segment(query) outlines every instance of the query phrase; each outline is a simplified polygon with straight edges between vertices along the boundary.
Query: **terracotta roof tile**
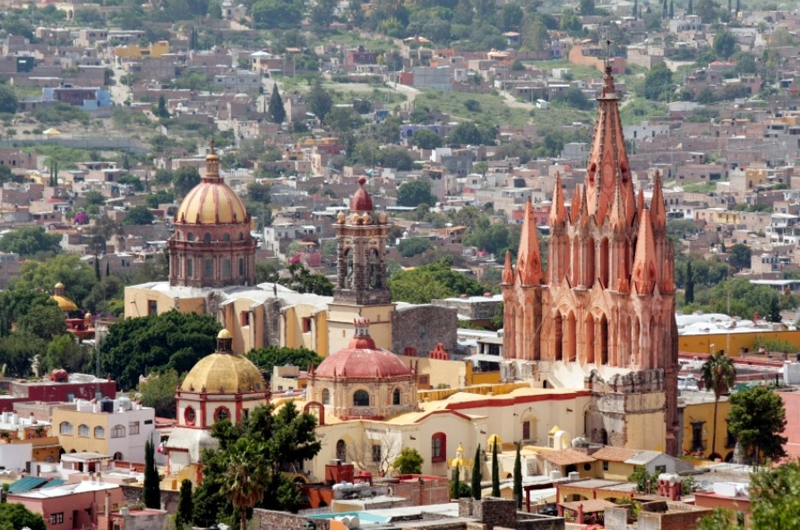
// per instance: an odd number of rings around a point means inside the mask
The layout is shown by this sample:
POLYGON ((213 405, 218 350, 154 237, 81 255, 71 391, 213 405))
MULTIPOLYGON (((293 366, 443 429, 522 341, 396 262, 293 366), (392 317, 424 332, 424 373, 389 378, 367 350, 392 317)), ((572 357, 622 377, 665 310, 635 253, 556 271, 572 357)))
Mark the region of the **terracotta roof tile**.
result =
POLYGON ((595 462, 596 461, 595 457, 570 449, 564 450, 541 452, 541 458, 553 464, 560 466, 595 462))

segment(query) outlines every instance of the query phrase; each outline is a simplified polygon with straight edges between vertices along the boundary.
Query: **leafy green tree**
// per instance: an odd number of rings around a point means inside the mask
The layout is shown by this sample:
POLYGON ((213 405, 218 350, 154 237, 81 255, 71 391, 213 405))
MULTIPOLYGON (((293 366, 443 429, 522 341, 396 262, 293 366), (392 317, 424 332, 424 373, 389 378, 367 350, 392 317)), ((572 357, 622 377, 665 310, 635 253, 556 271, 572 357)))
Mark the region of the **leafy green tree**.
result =
POLYGON ((259 0, 252 5, 251 15, 258 29, 273 29, 278 28, 287 29, 295 27, 299 24, 303 16, 302 4, 284 0, 259 0))
POLYGON ((550 44, 550 36, 547 28, 540 17, 535 17, 533 21, 529 26, 524 38, 523 45, 524 48, 529 50, 541 52, 546 50, 550 44))
POLYGON ((579 11, 582 16, 593 15, 595 14, 595 0, 580 0, 579 11))
POLYGON ((752 508, 752 527, 756 530, 800 530, 800 520, 797 516, 800 512, 800 497, 798 493, 800 489, 800 462, 795 459, 772 468, 766 468, 759 472, 752 475, 749 494, 752 508))
POLYGON ((201 182, 201 177, 198 170, 196 168, 188 166, 184 166, 173 172, 173 187, 177 196, 180 197, 184 197, 192 189, 201 182))
POLYGON ((715 399, 714 404, 713 429, 711 450, 712 457, 715 455, 716 447, 718 402, 721 396, 728 392, 735 382, 736 370, 731 357, 720 350, 709 357, 702 367, 702 378, 705 388, 714 392, 715 399))
POLYGON ((0 339, 0 358, 2 358, 5 366, 5 375, 9 376, 26 377, 30 372, 32 359, 37 355, 41 355, 46 349, 47 342, 37 336, 22 331, 18 331, 0 339))
POLYGON ((60 251, 60 243, 61 237, 55 234, 48 234, 42 226, 30 226, 28 227, 21 227, 8 232, 0 238, 0 251, 8 253, 18 253, 23 259, 45 254, 54 254, 60 251))
POLYGON ((187 525, 191 525, 193 518, 192 486, 192 482, 187 479, 182 479, 181 486, 179 493, 178 506, 175 518, 176 528, 179 530, 183 528, 187 525))
POLYGON ((477 221, 475 225, 465 233, 461 243, 466 246, 474 246, 484 251, 497 255, 504 254, 507 249, 511 249, 515 252, 518 245, 519 236, 516 230, 500 223, 490 224, 487 218, 483 217, 477 221))
POLYGON ((645 76, 644 87, 644 95, 646 99, 657 101, 669 100, 670 95, 674 89, 672 73, 664 62, 652 67, 645 76))
POLYGON ((720 5, 715 0, 698 0, 694 10, 695 10, 697 15, 701 17, 703 23, 707 24, 711 24, 719 20, 721 9, 720 5))
POLYGON ((490 145, 494 144, 494 130, 488 131, 481 130, 474 122, 463 122, 455 126, 450 132, 448 136, 448 143, 456 145, 490 145))
POLYGON ((305 348, 294 348, 274 346, 267 346, 262 348, 251 350, 246 357, 270 377, 275 366, 281 366, 290 365, 297 366, 302 370, 307 370, 311 364, 318 366, 324 359, 315 352, 305 348))
POLYGON ((152 439, 147 439, 145 446, 145 466, 144 473, 143 502, 147 508, 161 509, 160 479, 155 462, 155 448, 152 439))
POLYGON ((307 267, 300 263, 293 263, 288 268, 291 277, 286 278, 279 278, 278 283, 298 292, 303 293, 311 293, 323 296, 331 296, 333 293, 333 284, 327 277, 321 274, 312 273, 307 267))
POLYGON ((787 442, 787 438, 781 435, 786 425, 785 409, 781 397, 766 386, 758 386, 734 392, 729 399, 731 406, 729 417, 729 429, 744 449, 744 453, 749 461, 757 467, 762 464, 763 459, 775 460, 787 456, 783 445, 787 442))
POLYGON ((228 474, 231 466, 231 455, 242 451, 238 444, 251 444, 255 448, 247 452, 252 459, 250 468, 264 488, 262 497, 256 504, 263 508, 296 512, 301 502, 298 486, 284 476, 283 471, 303 466, 303 461, 312 459, 319 451, 321 446, 315 435, 316 418, 312 414, 299 412, 292 401, 281 407, 276 415, 274 405, 262 406, 254 409, 248 418, 234 425, 227 420, 215 423, 211 434, 220 442, 218 449, 203 451, 204 481, 195 489, 194 498, 195 509, 194 518, 195 524, 207 526, 226 517, 229 522, 234 511, 231 499, 226 496, 230 482, 228 474))
POLYGON ((416 237, 412 238, 401 240, 397 247, 400 254, 404 257, 408 258, 422 254, 433 248, 433 245, 429 239, 424 237, 416 237))
POLYGON ((402 171, 407 171, 413 169, 413 159, 407 150, 403 147, 390 145, 381 149, 379 158, 381 166, 392 168, 402 171))
POLYGON ((0 84, 0 113, 7 113, 12 114, 17 112, 19 104, 18 99, 12 87, 6 84, 0 84))
POLYGON ((688 261, 686 267, 686 278, 684 298, 686 304, 690 304, 694 302, 694 280, 692 270, 691 261, 688 261))
POLYGON ((34 335, 44 340, 49 341, 55 337, 66 333, 66 323, 64 314, 58 306, 54 304, 42 304, 31 308, 29 312, 19 317, 17 324, 20 331, 34 335))
POLYGON ((337 106, 330 109, 326 115, 324 121, 326 125, 336 132, 341 133, 345 133, 354 131, 360 127, 363 123, 360 117, 352 107, 341 107, 337 106))
POLYGON ((411 270, 395 272, 388 280, 388 285, 392 294, 392 300, 420 304, 429 303, 433 299, 454 297, 462 294, 479 295, 484 292, 484 288, 479 282, 451 269, 451 261, 445 258, 411 270))
POLYGON ((425 179, 417 179, 419 180, 410 181, 403 184, 397 189, 397 203, 399 206, 416 207, 422 204, 426 204, 432 206, 436 204, 437 198, 431 192, 431 182, 425 179))
POLYGON ((482 457, 480 444, 477 445, 473 464, 471 478, 471 494, 474 499, 480 500, 482 495, 482 489, 481 485, 482 479, 482 457))
POLYGON ((500 487, 499 470, 498 456, 497 452, 499 443, 496 439, 492 445, 492 496, 497 498, 501 497, 500 487))
POLYGON ((163 118, 169 118, 170 116, 169 112, 167 108, 165 96, 161 95, 159 98, 157 107, 155 111, 156 116, 163 118))
POLYGON ((145 201, 148 207, 153 209, 158 208, 160 204, 164 204, 174 202, 175 198, 174 193, 170 190, 159 190, 150 193, 146 196, 145 201))
POLYGON ((317 80, 305 98, 307 104, 312 113, 319 119, 324 121, 325 118, 333 105, 333 100, 331 94, 323 88, 321 82, 317 80))
MULTIPOLYGON (((188 372, 201 358, 215 351, 216 335, 221 328, 213 316, 170 311, 157 315, 152 315, 126 319, 110 326, 108 337, 101 343, 100 354, 103 370, 111 374, 123 389, 135 388, 140 375, 156 370, 174 369, 179 373, 188 372)), ((139 308, 145 313, 148 308, 139 308)))
POLYGON ((89 293, 83 301, 83 308, 95 314, 100 313, 110 313, 113 305, 123 300, 124 294, 124 286, 122 282, 118 277, 110 275, 110 269, 108 261, 106 264, 106 275, 98 282, 96 282, 89 293))
POLYGON ((522 509, 522 499, 523 495, 522 480, 521 453, 521 442, 518 442, 517 444, 513 475, 513 492, 517 505, 517 509, 522 509))
POLYGON ((736 40, 734 36, 730 31, 725 30, 719 32, 714 36, 713 45, 713 49, 716 55, 719 59, 726 60, 732 56, 736 50, 736 40))
POLYGON ((128 225, 149 225, 153 223, 155 217, 151 211, 146 207, 140 206, 129 209, 124 219, 123 224, 128 225))
POLYGON ((397 458, 393 461, 392 466, 400 475, 410 474, 421 474, 424 460, 417 450, 409 447, 405 447, 401 451, 397 458))
POLYGON ((42 516, 30 511, 21 503, 7 503, 5 502, 0 505, 0 530, 14 530, 26 527, 32 530, 49 530, 42 516))
POLYGON ((711 514, 707 515, 701 519, 699 524, 695 530, 743 530, 743 528, 738 522, 736 513, 730 510, 723 508, 715 508, 711 514))
POLYGON ((732 267, 738 271, 746 268, 750 268, 751 264, 751 249, 746 245, 739 243, 737 243, 728 250, 728 262, 732 267))
POLYGON ((558 93, 553 99, 554 102, 560 103, 568 107, 581 110, 588 110, 594 108, 594 103, 589 100, 579 88, 571 87, 558 93))
POLYGON ((90 358, 89 352, 82 345, 78 344, 72 335, 66 333, 56 337, 47 344, 45 359, 46 368, 51 371, 57 369, 62 368, 71 373, 83 371, 90 358))
POLYGON ((156 416, 167 418, 176 418, 176 405, 175 390, 180 383, 181 378, 175 369, 168 369, 160 373, 156 372, 150 374, 145 381, 139 384, 136 392, 142 396, 142 404, 147 407, 151 407, 155 409, 156 416))
POLYGON ((65 285, 65 292, 66 296, 77 303, 81 302, 93 288, 97 280, 91 267, 74 254, 60 254, 43 261, 37 261, 31 260, 24 263, 21 268, 20 274, 11 284, 12 290, 26 289, 31 290, 52 289, 59 281, 65 285))
POLYGON ((285 121, 286 115, 282 98, 276 83, 274 83, 272 92, 269 103, 268 112, 273 123, 281 124, 285 121))
POLYGON ((644 466, 636 466, 634 472, 628 477, 628 481, 636 484, 637 488, 636 487, 637 492, 647 494, 651 493, 656 489, 658 476, 657 474, 651 475, 644 466))

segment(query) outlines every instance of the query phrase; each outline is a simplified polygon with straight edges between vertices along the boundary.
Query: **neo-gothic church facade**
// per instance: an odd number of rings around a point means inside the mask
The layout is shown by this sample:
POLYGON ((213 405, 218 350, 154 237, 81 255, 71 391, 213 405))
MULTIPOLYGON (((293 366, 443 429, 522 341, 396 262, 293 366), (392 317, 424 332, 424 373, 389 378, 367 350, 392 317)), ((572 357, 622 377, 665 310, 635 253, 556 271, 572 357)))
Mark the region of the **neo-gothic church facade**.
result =
POLYGON ((549 219, 550 243, 545 270, 530 202, 526 206, 516 266, 507 253, 502 279, 504 306, 504 377, 533 380, 535 385, 566 388, 590 388, 594 399, 585 413, 586 436, 592 441, 615 446, 663 450, 675 455, 677 448, 677 335, 674 313, 674 253, 667 236, 665 207, 660 179, 656 177, 650 204, 646 205, 642 188, 635 192, 625 147, 613 76, 606 70, 585 182, 575 189, 568 208, 560 177, 556 179, 549 219))

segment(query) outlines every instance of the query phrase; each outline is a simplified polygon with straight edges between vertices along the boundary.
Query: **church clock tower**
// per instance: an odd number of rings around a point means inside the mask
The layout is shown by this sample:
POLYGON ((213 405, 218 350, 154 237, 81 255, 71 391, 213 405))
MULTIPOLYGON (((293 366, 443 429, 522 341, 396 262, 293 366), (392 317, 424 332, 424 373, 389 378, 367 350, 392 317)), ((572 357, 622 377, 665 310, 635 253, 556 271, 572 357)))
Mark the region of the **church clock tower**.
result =
POLYGON ((329 351, 337 351, 347 346, 354 319, 367 319, 370 323, 371 334, 378 348, 392 349, 391 315, 395 308, 388 287, 385 255, 387 238, 390 225, 386 213, 376 213, 369 193, 365 190, 366 178, 361 176, 358 181, 360 187, 350 201, 349 213, 340 212, 337 218, 336 227, 338 245, 337 258, 337 280, 333 302, 328 306, 329 351))

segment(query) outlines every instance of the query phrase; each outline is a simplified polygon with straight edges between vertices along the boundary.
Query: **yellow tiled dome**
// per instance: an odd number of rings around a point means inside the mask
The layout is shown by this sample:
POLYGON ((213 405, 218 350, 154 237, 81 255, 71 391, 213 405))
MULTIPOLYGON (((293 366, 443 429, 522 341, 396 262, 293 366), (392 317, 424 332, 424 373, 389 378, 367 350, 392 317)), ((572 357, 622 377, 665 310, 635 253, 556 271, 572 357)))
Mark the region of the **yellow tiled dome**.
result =
POLYGON ((175 222, 179 223, 200 224, 217 224, 244 223, 247 219, 247 212, 241 199, 224 181, 219 175, 219 159, 216 154, 212 153, 206 157, 206 174, 201 183, 191 190, 184 199, 175 216, 175 222))
POLYGON ((68 298, 64 296, 55 295, 51 298, 55 300, 59 308, 63 311, 74 311, 78 309, 77 305, 73 301, 68 298))
POLYGON ((205 357, 197 362, 181 384, 181 391, 199 391, 204 390, 210 393, 231 393, 257 391, 265 391, 266 384, 258 369, 253 363, 243 356, 226 353, 215 353, 205 357))

